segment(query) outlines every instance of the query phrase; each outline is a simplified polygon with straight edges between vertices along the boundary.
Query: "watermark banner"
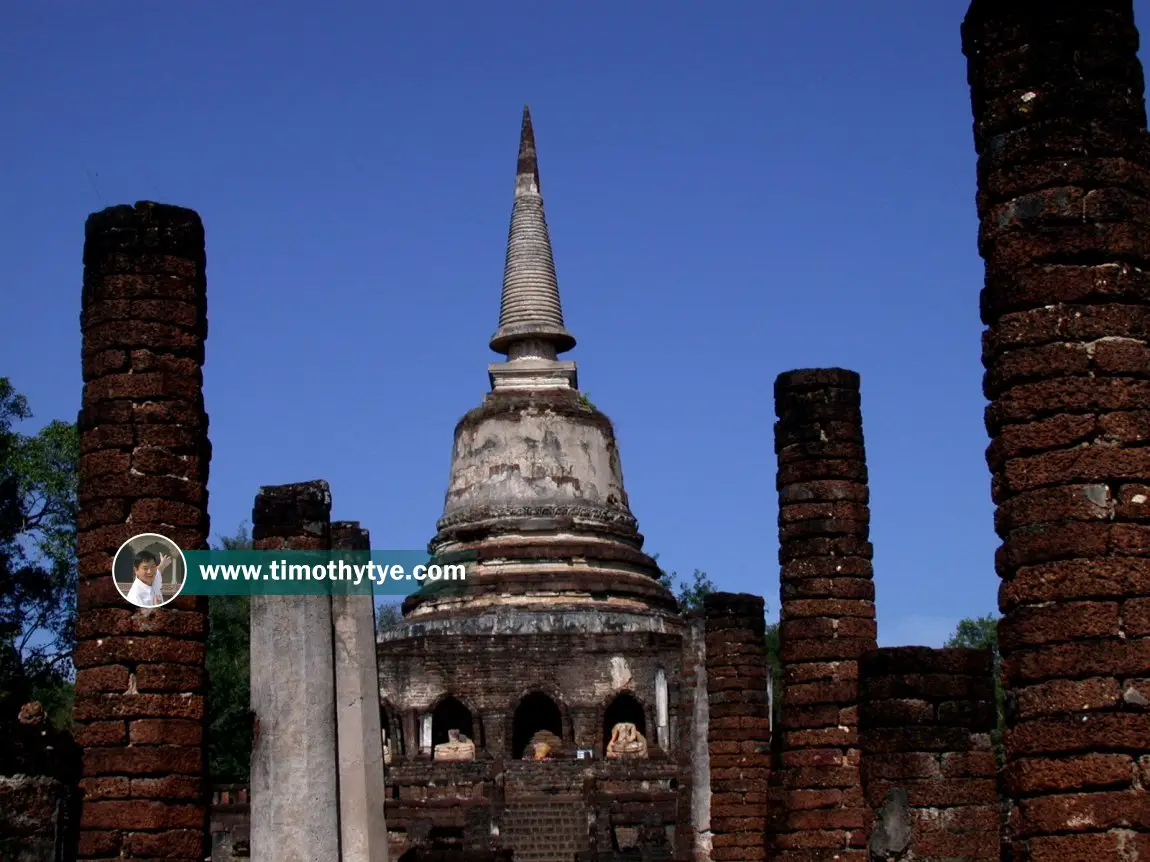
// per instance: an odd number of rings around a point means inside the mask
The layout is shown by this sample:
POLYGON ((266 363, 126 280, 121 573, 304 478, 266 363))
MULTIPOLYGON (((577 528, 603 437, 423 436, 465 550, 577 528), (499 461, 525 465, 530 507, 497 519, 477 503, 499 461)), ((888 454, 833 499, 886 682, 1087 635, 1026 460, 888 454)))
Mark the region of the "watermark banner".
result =
POLYGON ((463 589, 475 558, 473 554, 440 555, 433 557, 424 551, 297 551, 210 550, 182 552, 186 565, 186 579, 181 593, 188 595, 386 595, 404 596, 420 591, 441 594, 463 589))

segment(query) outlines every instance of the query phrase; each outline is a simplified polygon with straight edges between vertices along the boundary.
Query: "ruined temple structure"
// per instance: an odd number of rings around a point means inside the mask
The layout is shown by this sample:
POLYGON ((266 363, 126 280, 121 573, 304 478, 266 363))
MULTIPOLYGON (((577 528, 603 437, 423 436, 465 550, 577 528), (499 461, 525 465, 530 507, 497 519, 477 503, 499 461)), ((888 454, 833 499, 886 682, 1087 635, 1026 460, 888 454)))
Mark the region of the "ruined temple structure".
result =
POLYGON ((468 553, 475 559, 462 589, 427 590, 406 599, 402 623, 380 635, 381 724, 387 736, 386 817, 392 856, 415 860, 436 853, 510 852, 524 862, 643 859, 864 862, 871 858, 989 860, 999 855, 1001 818, 990 732, 994 719, 990 654, 981 650, 877 649, 859 376, 841 369, 793 370, 776 381, 783 683, 781 725, 772 739, 762 597, 722 594, 708 596, 702 614, 683 615, 661 583, 630 512, 611 423, 577 389, 575 364, 558 358, 575 344, 564 323, 543 205, 532 123, 524 112, 499 328, 490 345, 508 359, 489 368, 491 393, 458 422, 445 508, 430 549, 438 555, 468 553))
MULTIPOLYGON (((250 787, 204 787, 204 600, 188 596, 155 611, 125 606, 108 575, 114 550, 135 532, 164 532, 189 549, 206 542, 209 446, 201 388, 206 330, 206 258, 200 217, 186 209, 143 203, 91 216, 85 241, 75 736, 83 751, 78 818, 65 812, 71 789, 29 706, 10 744, 21 773, 0 776, 0 828, 17 829, 25 858, 102 860, 223 860, 377 862, 614 862, 664 859, 679 862, 1147 862, 1150 858, 1150 540, 1150 146, 1130 0, 975 0, 963 26, 978 156, 979 249, 987 265, 982 305, 990 483, 998 534, 1005 764, 994 757, 995 688, 989 651, 878 646, 861 379, 839 368, 790 370, 775 379, 780 619, 780 715, 772 727, 762 597, 711 594, 700 611, 684 615, 661 583, 629 507, 611 422, 579 392, 552 258, 530 115, 524 114, 499 322, 490 346, 506 360, 489 367, 490 393, 457 424, 444 511, 429 547, 435 555, 470 559, 466 583, 408 597, 402 622, 373 641, 370 606, 320 597, 271 597, 253 604, 252 702, 256 733, 250 787), (274 655, 285 631, 310 633, 291 665, 274 655)), ((331 522, 328 484, 318 481, 263 487, 255 501, 252 535, 260 548, 367 550, 370 538, 357 522, 331 522)))
POLYGON ((446 505, 430 550, 440 555, 468 552, 474 557, 464 589, 416 594, 405 601, 403 624, 383 634, 379 649, 380 685, 388 750, 386 817, 393 857, 410 849, 453 846, 477 850, 511 849, 516 860, 573 860, 576 854, 639 850, 671 858, 690 854, 689 806, 679 804, 691 781, 685 755, 691 725, 682 669, 686 627, 653 559, 646 554, 628 500, 611 422, 578 391, 576 364, 558 357, 576 345, 564 322, 543 201, 531 116, 524 110, 498 329, 489 345, 507 360, 489 367, 491 391, 456 427, 446 505))

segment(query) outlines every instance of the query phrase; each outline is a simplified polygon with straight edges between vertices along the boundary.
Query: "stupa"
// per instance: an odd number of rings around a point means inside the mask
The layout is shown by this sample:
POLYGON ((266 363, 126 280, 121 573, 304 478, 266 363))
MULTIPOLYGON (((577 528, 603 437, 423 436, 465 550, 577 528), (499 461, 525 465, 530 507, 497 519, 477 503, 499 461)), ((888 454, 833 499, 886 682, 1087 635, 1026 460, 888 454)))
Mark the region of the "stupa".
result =
POLYGON ((653 558, 643 551, 643 538, 630 508, 612 422, 579 391, 576 363, 559 358, 577 343, 565 324, 542 193, 534 130, 529 110, 524 109, 498 325, 489 345, 503 360, 488 367, 490 391, 456 426, 445 506, 429 548, 439 560, 469 558, 466 582, 431 586, 405 599, 402 622, 379 635, 379 661, 383 718, 389 742, 387 823, 395 856, 409 849, 454 846, 567 860, 608 836, 615 815, 596 817, 624 776, 654 788, 635 817, 643 824, 661 820, 652 833, 670 849, 686 826, 676 792, 684 766, 679 681, 684 655, 684 622, 653 558), (436 760, 454 732, 474 742, 474 757, 436 760), (606 758, 617 726, 625 724, 633 758, 606 758))

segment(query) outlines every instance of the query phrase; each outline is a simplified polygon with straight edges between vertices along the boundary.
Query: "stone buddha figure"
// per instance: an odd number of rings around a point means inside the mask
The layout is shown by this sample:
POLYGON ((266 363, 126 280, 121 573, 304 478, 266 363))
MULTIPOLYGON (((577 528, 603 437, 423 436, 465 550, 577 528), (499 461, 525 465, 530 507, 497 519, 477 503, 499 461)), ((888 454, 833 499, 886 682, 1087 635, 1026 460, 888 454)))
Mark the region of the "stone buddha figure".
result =
POLYGON ((634 723, 623 722, 613 726, 611 738, 608 744, 606 754, 607 758, 643 759, 647 757, 648 753, 647 742, 634 723))
POLYGON ((533 760, 537 761, 550 760, 562 754, 562 742, 560 738, 548 730, 541 730, 535 733, 526 747, 523 757, 524 760, 533 760))
POLYGON ((383 760, 385 764, 390 764, 392 761, 392 753, 390 747, 386 725, 381 730, 381 736, 383 756, 383 760))
POLYGON ((447 761, 452 762, 471 761, 475 759, 476 751, 474 743, 457 729, 449 729, 448 734, 448 741, 435 746, 433 756, 434 761, 447 761))

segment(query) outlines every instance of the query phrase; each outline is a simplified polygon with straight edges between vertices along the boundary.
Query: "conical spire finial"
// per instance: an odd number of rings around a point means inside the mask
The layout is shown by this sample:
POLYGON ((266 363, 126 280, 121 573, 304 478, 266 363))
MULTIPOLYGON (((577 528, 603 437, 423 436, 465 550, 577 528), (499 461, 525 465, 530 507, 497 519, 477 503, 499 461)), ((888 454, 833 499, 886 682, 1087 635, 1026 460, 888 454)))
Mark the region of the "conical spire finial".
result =
POLYGON ((514 344, 549 345, 556 354, 571 350, 576 342, 564 325, 550 238, 543 207, 534 132, 529 108, 525 105, 522 120, 514 203, 509 233, 502 292, 499 328, 490 343, 491 350, 510 356, 514 344))
POLYGON ((525 192, 533 192, 541 194, 541 187, 539 175, 534 133, 529 106, 525 105, 523 110, 517 170, 517 195, 521 185, 526 185, 525 192), (530 182, 524 184, 525 179, 530 182))

